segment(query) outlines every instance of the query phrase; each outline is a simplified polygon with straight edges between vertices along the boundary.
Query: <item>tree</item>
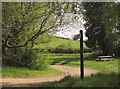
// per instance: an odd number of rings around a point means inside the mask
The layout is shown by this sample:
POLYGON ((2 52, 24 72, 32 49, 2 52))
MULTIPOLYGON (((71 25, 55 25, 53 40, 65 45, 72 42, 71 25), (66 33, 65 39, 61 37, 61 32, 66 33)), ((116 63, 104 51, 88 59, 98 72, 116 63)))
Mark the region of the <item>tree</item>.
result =
POLYGON ((29 42, 31 42, 35 39, 40 35, 49 30, 55 25, 57 17, 55 17, 53 12, 55 8, 51 9, 49 9, 49 3, 3 3, 3 45, 5 45, 10 48, 17 47, 22 47, 26 46, 29 42), (17 42, 19 43, 14 42, 10 42, 14 40, 15 39, 20 41, 17 42), (17 35, 18 36, 20 37, 18 38, 17 35), (18 39, 17 39, 16 39, 17 36, 18 39))
POLYGON ((108 54, 113 51, 118 43, 116 43, 118 40, 118 35, 117 35, 119 31, 117 28, 118 20, 118 3, 107 3, 103 2, 105 3, 97 2, 90 2, 86 3, 83 3, 84 11, 85 9, 84 16, 85 16, 84 19, 86 22, 85 26, 86 28, 86 35, 88 38, 87 42, 86 43, 88 47, 94 48, 94 49, 98 47, 99 48, 103 51, 103 54, 108 54))
POLYGON ((3 15, 2 19, 3 33, 3 45, 8 47, 9 48, 18 47, 22 47, 26 46, 29 42, 31 42, 35 39, 40 35, 50 30, 61 22, 62 19, 61 19, 64 15, 65 12, 67 11, 67 12, 71 11, 70 8, 72 8, 74 9, 71 5, 75 4, 73 3, 67 3, 49 2, 39 3, 29 2, 31 3, 25 2, 27 3, 3 3, 3 9, 2 13, 3 15), (17 39, 19 43, 11 42, 11 40, 13 41, 18 35, 21 36, 17 39))
MULTIPOLYGON (((47 2, 43 3, 31 3, 33 2, 28 3, 24 3, 20 2, 22 3, 3 3, 2 18, 2 29, 3 27, 2 35, 2 39, 3 57, 3 63, 6 63, 13 66, 19 65, 15 62, 23 64, 25 63, 25 62, 29 64, 30 60, 25 57, 27 55, 26 52, 25 53, 25 48, 29 49, 33 46, 34 42, 35 39, 40 35, 50 30, 55 27, 58 23, 57 21, 59 17, 59 10, 57 13, 55 10, 60 8, 59 4, 51 3, 47 2), (24 59, 23 56, 27 59, 23 60, 24 59), (28 60, 28 62, 24 61, 27 60, 28 60)), ((30 52, 29 52, 30 54, 32 53, 30 52)))
POLYGON ((47 32, 53 32, 54 29, 62 23, 63 17, 65 12, 67 11, 67 12, 71 11, 72 5, 75 3, 68 3, 50 2, 21 2, 17 3, 13 2, 14 3, 8 3, 6 2, 2 4, 2 29, 3 27, 2 36, 2 47, 3 55, 2 53, 3 59, 3 64, 13 66, 27 67, 31 65, 30 64, 35 57, 31 57, 32 55, 34 56, 34 52, 32 52, 35 40, 36 39, 41 35, 47 32))

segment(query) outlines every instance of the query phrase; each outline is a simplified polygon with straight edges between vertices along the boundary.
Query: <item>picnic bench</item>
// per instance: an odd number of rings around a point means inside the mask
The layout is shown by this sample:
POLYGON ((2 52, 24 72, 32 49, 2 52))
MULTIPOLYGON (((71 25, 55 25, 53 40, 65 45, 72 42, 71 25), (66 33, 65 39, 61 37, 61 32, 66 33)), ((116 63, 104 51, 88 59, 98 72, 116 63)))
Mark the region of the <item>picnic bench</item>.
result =
POLYGON ((114 59, 113 56, 97 56, 99 57, 95 60, 98 61, 109 61, 114 59))

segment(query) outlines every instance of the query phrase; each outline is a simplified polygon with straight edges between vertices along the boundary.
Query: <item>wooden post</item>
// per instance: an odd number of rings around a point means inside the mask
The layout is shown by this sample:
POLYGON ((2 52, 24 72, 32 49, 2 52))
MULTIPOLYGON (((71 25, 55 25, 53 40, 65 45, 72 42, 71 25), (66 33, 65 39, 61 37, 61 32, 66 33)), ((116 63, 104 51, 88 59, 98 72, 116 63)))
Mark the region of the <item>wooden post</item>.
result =
POLYGON ((84 66, 83 53, 83 32, 84 31, 80 30, 80 67, 81 79, 84 79, 84 66))

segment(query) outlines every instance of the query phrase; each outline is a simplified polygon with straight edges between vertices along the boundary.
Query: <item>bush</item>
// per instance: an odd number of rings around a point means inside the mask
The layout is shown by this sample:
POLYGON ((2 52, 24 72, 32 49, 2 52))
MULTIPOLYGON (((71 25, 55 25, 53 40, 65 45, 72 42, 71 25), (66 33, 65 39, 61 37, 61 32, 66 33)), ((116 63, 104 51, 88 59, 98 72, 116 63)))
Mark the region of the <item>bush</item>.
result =
MULTIPOLYGON (((66 48, 57 48, 59 47, 52 49, 48 49, 48 52, 53 53, 66 53, 70 54, 71 53, 80 53, 80 49, 76 49, 68 48, 64 49, 66 48)), ((90 53, 94 50, 90 49, 84 49, 83 52, 86 53, 90 53)))
POLYGON ((43 54, 41 54, 37 51, 33 49, 30 49, 26 51, 25 51, 24 47, 23 50, 21 47, 20 49, 16 49, 15 53, 14 50, 15 49, 11 49, 7 50, 7 52, 2 55, 3 57, 3 66, 8 66, 17 67, 21 67, 33 69, 42 69, 46 68, 49 62, 48 58, 49 57, 43 54))
POLYGON ((37 57, 36 54, 34 50, 31 49, 26 52, 24 52, 20 55, 22 56, 18 58, 20 59, 15 59, 18 61, 17 64, 18 67, 25 67, 30 68, 31 67, 31 63, 33 59, 34 61, 37 57))
POLYGON ((40 69, 41 70, 47 68, 51 61, 50 62, 49 56, 44 54, 45 53, 39 53, 38 52, 37 57, 36 59, 32 60, 30 68, 33 69, 38 69, 36 70, 40 69))

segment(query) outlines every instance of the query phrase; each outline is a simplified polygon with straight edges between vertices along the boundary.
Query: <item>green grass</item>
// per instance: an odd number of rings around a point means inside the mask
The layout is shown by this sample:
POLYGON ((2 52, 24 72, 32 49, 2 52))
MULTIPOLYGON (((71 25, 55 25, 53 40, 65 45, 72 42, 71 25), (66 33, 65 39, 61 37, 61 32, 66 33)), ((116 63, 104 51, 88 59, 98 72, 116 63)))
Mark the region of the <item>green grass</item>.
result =
MULTIPOLYGON (((92 53, 87 53, 85 54, 84 55, 84 60, 85 58, 84 64, 86 68, 90 68, 95 69, 103 73, 109 73, 114 72, 118 73, 118 63, 120 60, 119 58, 112 61, 108 61, 100 62, 95 61, 95 55, 92 53)), ((3 67, 3 77, 11 76, 15 77, 13 76, 18 77, 23 77, 21 76, 25 77, 38 76, 50 75, 49 74, 53 73, 53 75, 56 74, 54 75, 59 75, 59 72, 61 75, 61 72, 56 70, 49 67, 50 68, 40 71, 36 70, 32 70, 23 68, 19 68, 7 67, 3 67), (52 72, 55 71, 57 72, 52 72)), ((80 66, 79 56, 80 58, 79 54, 47 54, 50 58, 52 60, 51 64, 55 64, 64 65, 78 67, 80 66)))
MULTIPOLYGON (((84 54, 84 64, 86 68, 90 68, 95 69, 103 73, 109 73, 114 72, 118 73, 118 63, 120 60, 120 58, 116 58, 112 61, 108 61, 100 62, 95 61, 96 57, 94 53, 88 53, 84 54)), ((51 56, 52 61, 53 60, 52 64, 66 65, 70 66, 79 67, 80 65, 80 58, 79 54, 65 54, 61 56, 57 55, 51 56)))
POLYGON ((48 82, 43 84, 35 84, 30 86, 45 87, 118 87, 118 75, 114 73, 106 74, 100 74, 100 73, 89 77, 84 78, 84 80, 82 80, 78 77, 68 77, 70 76, 63 78, 65 79, 63 79, 59 81, 52 82, 48 82))
MULTIPOLYGON (((93 61, 86 60, 84 61, 84 65, 86 68, 90 68, 98 70, 100 72, 105 73, 109 73, 114 72, 118 73, 118 61, 120 60, 116 59, 112 61, 96 62, 95 60, 93 61)), ((80 66, 80 62, 78 61, 74 61, 72 62, 72 61, 68 63, 69 64, 65 64, 69 66, 74 66, 79 67, 80 66)))
POLYGON ((50 76, 60 76, 64 74, 60 71, 49 67, 44 70, 33 70, 25 68, 21 68, 7 67, 3 67, 2 70, 2 76, 5 77, 37 77, 50 76))
MULTIPOLYGON (((66 77, 63 79, 59 81, 51 82, 47 82, 42 84, 38 83, 31 84, 30 86, 35 87, 109 87, 114 87, 118 86, 118 77, 120 74, 118 74, 118 63, 120 60, 120 58, 114 58, 116 59, 112 61, 108 61, 100 62, 95 61, 96 57, 96 54, 92 53, 88 53, 84 54, 84 56, 85 61, 84 62, 86 68, 90 68, 95 69, 101 72, 99 73, 94 75, 88 76, 90 77, 85 77, 84 80, 81 80, 80 77, 69 77, 71 76, 66 77)), ((32 70, 23 68, 3 67, 3 77, 33 77, 50 76, 59 76, 63 74, 62 72, 51 68, 49 68, 45 70, 40 71, 36 70, 32 70)), ((80 57, 79 54, 45 54, 43 55, 48 55, 51 60, 52 60, 52 64, 55 64, 64 65, 78 67, 80 66, 79 57, 80 57)))
MULTIPOLYGON (((63 39, 58 37, 52 36, 50 36, 50 38, 46 35, 43 35, 39 37, 36 41, 37 44, 33 47, 36 48, 50 49, 48 48, 53 49, 59 46, 62 46, 62 48, 67 49, 68 48, 75 49, 79 49, 80 45, 79 47, 79 41, 76 41, 68 39, 63 39), (43 42, 46 42, 50 39, 50 42, 46 43, 43 42)), ((84 43, 84 48, 88 49, 87 48, 87 47, 84 43)))
MULTIPOLYGON (((118 63, 120 59, 120 58, 116 58, 116 59, 112 61, 108 61, 100 62, 95 61, 96 55, 93 53, 86 53, 88 54, 84 54, 85 63, 84 61, 84 63, 86 68, 90 68, 95 69, 99 71, 100 71, 100 72, 94 75, 89 76, 84 78, 84 80, 80 79, 80 77, 74 77, 68 76, 63 79, 59 81, 43 83, 44 84, 34 84, 30 86, 41 87, 117 87, 119 86, 118 81, 118 76, 120 76, 120 74, 118 72, 118 63)), ((79 67, 80 64, 79 59, 79 54, 64 54, 60 55, 59 53, 59 55, 55 54, 51 54, 50 56, 53 61, 53 64, 65 65, 70 66, 79 67)))
POLYGON ((85 67, 92 68, 98 70, 103 73, 109 73, 114 72, 118 73, 118 61, 120 61, 120 60, 116 59, 112 61, 109 61, 100 62, 90 61, 85 61, 85 67))

